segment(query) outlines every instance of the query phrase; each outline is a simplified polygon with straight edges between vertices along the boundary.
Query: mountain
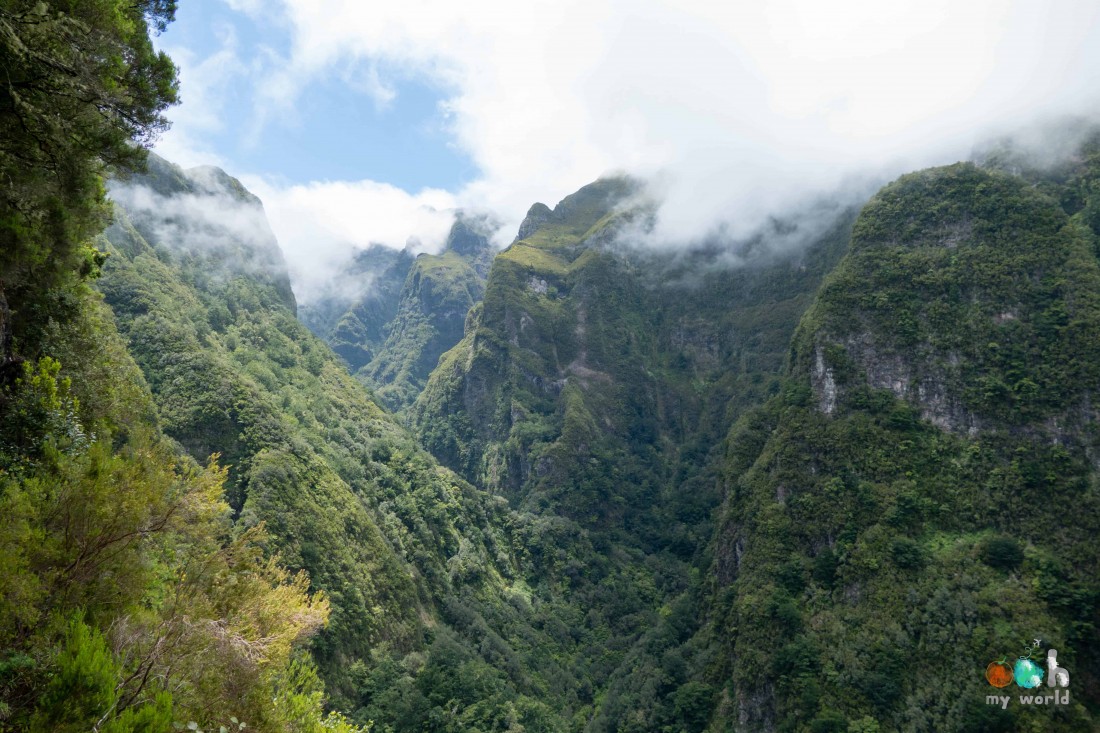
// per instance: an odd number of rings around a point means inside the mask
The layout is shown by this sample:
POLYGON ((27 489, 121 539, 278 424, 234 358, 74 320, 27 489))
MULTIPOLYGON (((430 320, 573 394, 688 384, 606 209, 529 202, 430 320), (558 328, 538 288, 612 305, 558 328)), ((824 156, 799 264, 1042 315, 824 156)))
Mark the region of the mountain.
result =
POLYGON ((441 354, 460 341, 467 312, 482 296, 485 280, 494 251, 490 238, 498 226, 490 217, 458 212, 441 253, 415 255, 376 244, 355 254, 350 270, 341 274, 332 291, 301 309, 300 320, 325 341, 347 362, 349 370, 371 388, 377 398, 391 410, 398 411, 415 401, 441 354), (341 290, 359 293, 351 298, 341 295, 341 290))
MULTIPOLYGON (((1020 177, 962 164, 906 175, 883 189, 864 208, 854 226, 848 253, 826 280, 793 339, 789 371, 780 394, 742 419, 728 437, 722 471, 728 488, 715 541, 715 635, 725 646, 721 714, 749 730, 921 730, 1000 731, 1038 729, 1095 730, 1098 528, 1096 398, 1100 341, 1100 274, 1090 227, 1020 177), (1035 637, 1074 669, 1072 700, 1057 709, 986 704, 985 663, 1015 657, 1035 637)), ((1078 215, 1092 202, 1078 202, 1078 215)))
POLYGON ((385 327, 386 339, 373 358, 355 373, 369 386, 380 401, 391 410, 398 411, 412 404, 422 391, 440 356, 461 340, 468 312, 483 296, 486 277, 495 252, 489 238, 495 229, 495 223, 485 217, 475 217, 459 212, 442 251, 439 255, 419 254, 409 268, 400 295, 396 315, 385 327))
POLYGON ((843 193, 782 213, 740 239, 721 231, 693 244, 653 241, 655 206, 636 179, 600 178, 553 206, 533 204, 512 245, 495 253, 490 220, 460 214, 440 255, 368 249, 329 300, 300 309, 260 201, 219 168, 183 169, 150 155, 147 172, 109 182, 115 222, 102 232, 94 191, 40 243, 46 214, 0 220, 9 247, 0 268, 0 694, 0 730, 161 731, 246 725, 255 730, 502 731, 1090 731, 1100 713, 1097 387, 1100 375, 1100 139, 1086 125, 1054 160, 1011 140, 991 145, 970 162, 907 174, 862 203, 843 193), (1042 665, 1048 648, 1070 676, 1069 698, 992 704, 985 671, 1021 654, 1042 665))
POLYGON ((355 254, 348 270, 339 277, 332 290, 300 309, 299 318, 312 332, 324 340, 346 363, 351 371, 355 372, 370 361, 385 339, 385 330, 396 314, 402 287, 414 257, 406 250, 398 250, 375 244, 355 254))
POLYGON ((638 182, 614 177, 586 186, 554 207, 533 206, 517 241, 493 260, 483 302, 471 311, 463 340, 443 358, 409 415, 424 444, 439 459, 471 481, 505 497, 521 512, 539 518, 548 535, 524 538, 535 569, 528 582, 543 606, 557 607, 562 618, 577 618, 564 651, 583 674, 586 692, 572 703, 577 730, 704 729, 715 694, 702 673, 711 662, 711 646, 693 642, 706 593, 707 545, 713 533, 712 513, 722 499, 712 451, 740 414, 778 389, 791 337, 821 281, 843 252, 855 211, 827 201, 741 242, 708 242, 687 253, 653 250, 638 231, 651 212, 638 198, 638 182))
POLYGON ((1054 162, 1007 142, 981 153, 981 162, 913 173, 882 189, 859 213, 828 202, 773 222, 754 238, 667 252, 644 247, 646 209, 632 180, 607 178, 582 189, 553 208, 534 205, 515 243, 495 258, 482 303, 471 312, 463 340, 443 357, 409 416, 424 445, 453 470, 558 528, 551 554, 532 552, 534 596, 583 621, 567 650, 594 692, 575 702, 574 727, 583 730, 1027 730, 1056 723, 1065 730, 1094 730, 1096 622, 1096 533, 1098 329, 1096 139, 1089 136, 1054 162), (1036 638, 1076 670, 1074 702, 1054 710, 988 706, 984 668, 1036 638))
POLYGON ((98 286, 151 389, 163 431, 200 462, 217 452, 228 469, 226 492, 238 531, 266 526, 269 550, 293 570, 307 570, 314 587, 324 591, 332 610, 328 625, 310 645, 334 704, 363 723, 405 720, 402 729, 459 706, 468 722, 482 719, 477 705, 517 706, 516 719, 532 724, 553 716, 546 704, 531 697, 540 684, 504 640, 484 628, 483 614, 537 641, 527 607, 509 600, 524 591, 512 528, 521 524, 502 503, 438 466, 370 397, 331 350, 296 320, 293 305, 276 286, 286 278, 281 262, 266 250, 274 241, 237 226, 241 221, 262 220, 262 209, 256 200, 238 195, 236 185, 196 193, 194 181, 203 172, 185 171, 151 156, 149 173, 115 187, 116 220, 100 244, 110 254, 98 286), (181 229, 208 237, 175 236, 181 229), (441 699, 439 689, 451 685, 453 693, 441 699))
POLYGON ((743 407, 761 399, 782 369, 790 336, 822 277, 840 255, 853 211, 825 205, 825 231, 808 233, 807 247, 787 256, 769 249, 770 231, 740 245, 741 266, 726 266, 733 253, 713 244, 683 255, 651 251, 631 239, 631 225, 646 212, 619 206, 632 197, 637 184, 622 178, 594 182, 563 201, 552 211, 538 203, 519 231, 527 234, 494 259, 483 302, 471 312, 463 342, 445 355, 411 414, 425 445, 448 466, 528 510, 561 514, 587 527, 609 529, 640 521, 629 517, 638 510, 649 514, 680 492, 677 483, 686 480, 743 407))

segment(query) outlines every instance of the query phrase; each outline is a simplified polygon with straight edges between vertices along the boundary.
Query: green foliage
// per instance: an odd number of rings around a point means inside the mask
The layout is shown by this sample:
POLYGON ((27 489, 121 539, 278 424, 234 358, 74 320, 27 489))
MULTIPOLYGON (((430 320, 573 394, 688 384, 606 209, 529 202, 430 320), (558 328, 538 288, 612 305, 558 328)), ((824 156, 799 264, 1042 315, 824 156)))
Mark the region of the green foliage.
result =
MULTIPOLYGON (((332 607, 328 625, 311 640, 311 651, 332 702, 362 726, 373 720, 379 728, 418 729, 451 708, 443 700, 408 712, 394 701, 424 674, 465 681, 467 661, 494 692, 494 704, 471 702, 465 725, 508 729, 498 710, 511 705, 521 720, 541 720, 552 730, 561 730, 558 714, 535 703, 546 663, 536 661, 546 648, 527 608, 508 602, 516 572, 512 517, 505 506, 440 467, 376 404, 334 355, 296 320, 290 305, 271 285, 286 275, 277 261, 264 271, 259 244, 245 240, 216 245, 253 263, 255 270, 244 275, 230 258, 200 276, 191 269, 187 246, 159 238, 158 213, 120 207, 117 224, 108 231, 104 246, 113 253, 98 283, 152 389, 165 432, 199 460, 217 451, 228 465, 227 497, 235 510, 237 527, 266 526, 265 544, 293 569, 305 569, 332 607), (434 661, 432 638, 452 627, 461 656, 434 661), (389 675, 395 660, 428 659, 404 675, 389 675)), ((172 196, 188 195, 190 173, 158 164, 150 169, 183 177, 135 177, 130 185, 156 187, 170 208, 172 196)), ((307 689, 305 697, 287 698, 286 716, 321 694, 307 689)))
POLYGON ((848 729, 848 721, 843 715, 835 711, 826 711, 812 720, 809 727, 810 733, 845 733, 848 729))
POLYGON ((48 447, 47 440, 56 440, 56 447, 64 451, 79 451, 87 446, 87 440, 77 416, 80 402, 71 394, 71 378, 58 378, 61 364, 55 359, 45 355, 36 362, 25 361, 21 366, 22 376, 1 388, 0 401, 4 408, 0 415, 0 433, 8 439, 0 446, 0 460, 6 459, 8 463, 4 467, 10 470, 18 470, 19 463, 41 458, 48 447))
MULTIPOLYGON (((0 508, 9 519, 0 537, 5 572, 0 579, 0 606, 6 611, 0 631, 2 725, 45 730, 88 730, 95 723, 110 731, 166 730, 178 715, 202 720, 239 714, 265 726, 279 724, 280 713, 269 709, 272 685, 291 657, 292 647, 321 628, 330 611, 324 595, 309 595, 307 577, 291 575, 261 549, 270 543, 261 529, 233 531, 221 495, 226 472, 212 465, 205 470, 178 458, 151 423, 129 423, 125 432, 114 429, 130 416, 146 415, 149 396, 132 361, 105 375, 113 384, 73 379, 97 375, 97 369, 44 360, 34 379, 21 380, 12 388, 13 404, 57 402, 66 394, 74 412, 70 419, 88 428, 84 443, 67 442, 66 434, 46 433, 39 451, 24 454, 0 475, 0 508)), ((59 330, 44 346, 54 354, 115 359, 121 347, 110 323, 94 314, 103 307, 90 298, 79 321, 59 330)), ((321 721, 322 701, 315 695, 298 712, 321 721)))
POLYGON ((40 710, 31 727, 59 731, 85 731, 89 723, 107 715, 117 703, 118 694, 115 685, 118 674, 117 665, 102 634, 86 625, 78 614, 70 621, 61 652, 56 661, 56 669, 40 700, 40 710))
POLYGON ((176 100, 176 70, 168 56, 153 49, 148 28, 163 28, 173 17, 175 2, 123 2, 119 0, 50 3, 27 0, 7 0, 0 4, 0 65, 5 71, 0 87, 0 175, 6 183, 0 191, 0 365, 6 366, 13 353, 38 358, 43 332, 50 320, 67 320, 80 305, 71 292, 78 279, 92 277, 104 260, 86 242, 102 228, 108 213, 100 173, 104 166, 128 170, 144 161, 144 148, 167 123, 161 112, 176 100))
POLYGON ((93 726, 109 733, 165 733, 172 728, 172 697, 166 692, 159 692, 149 702, 128 708, 116 715, 120 699, 119 681, 121 671, 117 660, 100 632, 84 623, 82 614, 78 612, 70 619, 51 678, 39 701, 39 708, 27 726, 32 730, 81 733, 93 726))
POLYGON ((1009 571, 1014 570, 1020 566, 1024 559, 1024 550, 1014 538, 1003 536, 992 536, 983 541, 979 547, 979 555, 982 561, 992 567, 1009 571))
POLYGON ((391 411, 400 411, 415 401, 442 355, 462 338, 469 311, 482 297, 487 272, 494 253, 489 237, 495 224, 485 216, 474 216, 458 211, 442 253, 411 255, 408 250, 398 251, 377 244, 357 253, 338 285, 299 308, 299 318, 346 362, 350 371, 370 387, 374 396, 391 411), (339 291, 362 292, 350 297, 339 291))
POLYGON ((473 250, 474 259, 449 249, 438 255, 420 254, 411 266, 402 291, 396 315, 386 326, 387 337, 370 362, 357 372, 386 407, 395 411, 410 406, 423 389, 431 372, 436 366, 441 355, 461 340, 470 308, 481 299, 484 287, 484 277, 475 266, 488 254, 489 243, 482 238, 481 248, 473 250))
POLYGON ((373 245, 358 254, 349 266, 344 287, 354 292, 364 288, 363 294, 353 298, 346 297, 339 293, 329 294, 302 306, 298 313, 300 319, 312 332, 324 340, 346 363, 353 373, 370 363, 387 338, 386 328, 397 315, 403 289, 414 260, 408 250, 397 251, 382 245, 373 245))
POLYGON ((160 112, 175 99, 175 66, 152 46, 149 29, 163 30, 176 8, 171 0, 130 3, 105 1, 72 3, 0 2, 0 170, 5 182, 0 198, 0 452, 0 612, 0 730, 87 731, 118 733, 171 730, 179 720, 229 719, 234 711, 256 722, 257 729, 353 729, 324 713, 317 687, 300 675, 285 684, 287 699, 301 699, 292 710, 272 707, 273 691, 291 662, 292 649, 325 625, 330 608, 323 594, 310 595, 305 574, 290 575, 264 547, 270 544, 262 528, 234 529, 221 497, 226 474, 213 462, 203 470, 160 434, 148 389, 98 298, 83 283, 98 276, 106 257, 87 243, 104 225, 107 212, 101 174, 107 167, 120 174, 146 159, 143 147, 167 124, 160 112))
POLYGON ((914 541, 908 538, 903 537, 894 540, 891 547, 891 555, 894 562, 899 568, 906 569, 918 569, 922 567, 924 563, 924 558, 923 551, 920 545, 914 541))
MULTIPOLYGON (((1018 178, 983 171, 967 163, 905 176, 882 190, 867 204, 853 231, 851 255, 823 286, 822 295, 802 327, 795 347, 799 368, 808 372, 819 348, 827 350, 842 391, 851 394, 839 362, 873 348, 878 364, 859 364, 873 372, 872 387, 884 388, 896 383, 911 392, 937 390, 945 393, 935 408, 939 420, 955 424, 966 421, 1022 424, 1061 414, 1077 398, 1080 386, 1098 381, 1100 331, 1090 315, 1100 304, 1100 275, 1087 232, 1072 223, 1052 200, 1039 194, 1018 178), (821 343, 808 343, 809 334, 828 335, 821 343)), ((912 418, 898 412, 899 427, 912 418)))
POLYGON ((832 588, 835 580, 839 560, 835 552, 831 548, 826 548, 818 554, 814 560, 813 574, 812 576, 815 581, 824 587, 830 589, 832 588))
POLYGON ((376 297, 317 304, 302 315, 392 408, 406 407, 423 443, 462 477, 438 465, 369 395, 331 351, 299 325, 284 266, 252 194, 217 169, 185 171, 152 157, 148 174, 112 188, 122 206, 98 250, 86 244, 104 219, 100 164, 131 165, 142 153, 124 142, 155 132, 174 93, 174 69, 147 41, 172 16, 173 2, 0 9, 4 58, 15 72, 0 95, 0 122, 15 132, 0 144, 0 165, 17 175, 5 194, 0 278, 0 730, 233 730, 380 731, 705 731, 743 727, 790 731, 1039 730, 1050 722, 1038 709, 1008 712, 982 705, 984 663, 1037 633, 1060 650, 1081 691, 1056 720, 1062 730, 1092 730, 1100 589, 1092 386, 1100 382, 1100 280, 1095 149, 1057 173, 1030 172, 1027 181, 964 164, 907 176, 879 192, 857 219, 837 208, 817 212, 806 252, 768 256, 766 237, 798 230, 797 218, 742 244, 745 267, 725 268, 720 248, 669 255, 624 249, 619 238, 650 211, 620 209, 634 182, 603 179, 550 208, 538 205, 484 280, 487 258, 468 231, 439 256, 382 255, 376 297), (209 197, 256 218, 253 235, 166 214, 183 197, 209 197), (104 129, 64 92, 77 82, 99 94, 105 69, 130 81, 102 103, 122 122, 104 129), (154 193, 166 211, 138 207, 135 186, 154 193), (49 56, 61 60, 39 79, 26 71, 49 56), (911 674, 914 659, 935 659, 935 674, 911 674), (109 311, 81 281, 97 280, 109 311))
MULTIPOLYGON (((846 244, 851 212, 830 210, 832 225, 799 259, 762 257, 741 270, 720 265, 722 252, 700 250, 678 258, 615 246, 617 231, 640 212, 615 213, 618 197, 631 190, 629 182, 613 179, 590 185, 523 226, 523 238, 495 258, 482 304, 471 311, 462 343, 444 355, 410 414, 426 447, 470 480, 506 496, 525 518, 518 538, 526 584, 552 621, 547 624, 559 646, 551 653, 572 669, 574 691, 557 693, 578 727, 590 730, 703 730, 709 723, 716 698, 710 681, 701 679, 716 649, 699 627, 711 520, 721 495, 711 450, 742 410, 779 386, 773 379, 783 368, 793 328, 819 282, 846 244), (709 700, 688 713, 687 700, 709 700)), ((808 582, 808 566, 787 568, 789 585, 808 582)), ((800 621, 791 601, 776 608, 796 626, 800 621)))

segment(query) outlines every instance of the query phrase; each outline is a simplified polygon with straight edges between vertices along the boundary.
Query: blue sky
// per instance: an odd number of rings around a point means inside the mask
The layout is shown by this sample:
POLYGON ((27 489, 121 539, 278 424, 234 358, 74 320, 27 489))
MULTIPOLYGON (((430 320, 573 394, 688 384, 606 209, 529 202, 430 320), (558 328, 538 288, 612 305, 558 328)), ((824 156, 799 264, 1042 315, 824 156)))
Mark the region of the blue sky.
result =
MULTIPOLYGON (((427 80, 392 70, 385 74, 393 99, 382 103, 347 78, 348 70, 335 68, 306 87, 290 111, 259 121, 254 76, 227 76, 228 85, 218 112, 225 126, 207 132, 203 141, 236 170, 276 176, 290 183, 306 183, 313 180, 348 180, 362 178, 384 181, 407 190, 432 187, 456 190, 477 176, 476 165, 449 140, 440 103, 446 99, 443 89, 427 80)), ((238 54, 250 63, 263 64, 269 55, 285 58, 290 54, 291 37, 286 24, 273 14, 248 15, 234 10, 221 0, 184 0, 161 42, 170 48, 183 48, 202 58, 216 53, 233 37, 238 54)), ((183 103, 187 105, 189 89, 182 88, 183 103)))

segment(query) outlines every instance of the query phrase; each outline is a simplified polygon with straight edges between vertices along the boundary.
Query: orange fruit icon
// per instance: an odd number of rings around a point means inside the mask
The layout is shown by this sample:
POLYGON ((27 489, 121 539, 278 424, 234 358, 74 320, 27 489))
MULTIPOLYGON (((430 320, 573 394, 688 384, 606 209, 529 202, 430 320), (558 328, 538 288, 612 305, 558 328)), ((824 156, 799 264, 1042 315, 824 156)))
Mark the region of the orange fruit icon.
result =
POLYGON ((985 674, 986 678, 991 685, 998 688, 1003 688, 1012 682, 1014 678, 1013 667, 1004 661, 999 662, 992 662, 987 666, 985 674))

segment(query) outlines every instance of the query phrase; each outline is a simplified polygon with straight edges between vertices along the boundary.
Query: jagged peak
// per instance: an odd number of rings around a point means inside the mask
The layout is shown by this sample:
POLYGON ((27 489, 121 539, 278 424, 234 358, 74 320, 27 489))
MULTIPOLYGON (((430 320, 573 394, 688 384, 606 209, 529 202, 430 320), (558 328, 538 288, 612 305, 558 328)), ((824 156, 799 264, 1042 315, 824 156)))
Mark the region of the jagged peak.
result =
POLYGON ((603 177, 582 187, 575 192, 563 198, 552 210, 544 203, 537 202, 531 206, 519 229, 515 241, 525 240, 549 223, 585 222, 589 226, 640 192, 644 186, 641 180, 629 176, 616 174, 603 177))
POLYGON ((444 246, 444 251, 452 251, 464 255, 476 255, 491 249, 491 237, 500 227, 500 223, 489 213, 472 213, 462 210, 458 210, 444 246))
POLYGON ((536 232, 539 228, 543 224, 551 219, 553 215, 552 211, 546 204, 539 202, 535 202, 529 209, 524 219, 519 228, 515 241, 519 241, 527 238, 536 232))

